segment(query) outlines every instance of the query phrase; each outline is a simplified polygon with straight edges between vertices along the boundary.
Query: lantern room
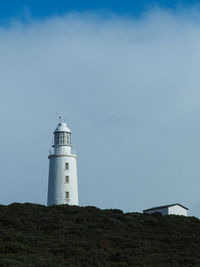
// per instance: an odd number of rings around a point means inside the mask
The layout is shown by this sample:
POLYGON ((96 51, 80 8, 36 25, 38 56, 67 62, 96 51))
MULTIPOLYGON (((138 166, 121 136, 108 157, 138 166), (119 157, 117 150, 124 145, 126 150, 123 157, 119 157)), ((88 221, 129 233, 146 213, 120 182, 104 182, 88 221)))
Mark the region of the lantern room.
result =
POLYGON ((54 146, 71 146, 71 132, 69 128, 68 128, 66 123, 64 122, 60 122, 54 133, 54 146))

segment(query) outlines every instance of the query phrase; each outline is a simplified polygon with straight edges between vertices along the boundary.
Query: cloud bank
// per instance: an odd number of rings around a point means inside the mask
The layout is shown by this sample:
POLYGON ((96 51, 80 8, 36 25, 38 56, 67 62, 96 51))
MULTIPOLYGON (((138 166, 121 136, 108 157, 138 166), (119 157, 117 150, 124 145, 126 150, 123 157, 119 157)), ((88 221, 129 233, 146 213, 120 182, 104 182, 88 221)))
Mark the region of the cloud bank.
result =
POLYGON ((192 215, 200 216, 200 197, 199 193, 200 179, 200 64, 200 29, 199 10, 194 8, 193 10, 183 10, 177 14, 157 9, 148 12, 138 19, 113 15, 100 16, 92 14, 69 13, 62 17, 52 17, 45 20, 30 20, 26 23, 14 20, 11 25, 0 28, 0 108, 1 136, 0 141, 1 153, 0 157, 1 169, 0 203, 7 204, 13 202, 33 202, 46 204, 48 172, 48 152, 56 122, 56 112, 63 113, 73 134, 73 142, 78 153, 79 179, 79 196, 81 205, 95 205, 102 208, 118 208, 131 211, 137 211, 157 205, 179 202, 189 207, 192 215))

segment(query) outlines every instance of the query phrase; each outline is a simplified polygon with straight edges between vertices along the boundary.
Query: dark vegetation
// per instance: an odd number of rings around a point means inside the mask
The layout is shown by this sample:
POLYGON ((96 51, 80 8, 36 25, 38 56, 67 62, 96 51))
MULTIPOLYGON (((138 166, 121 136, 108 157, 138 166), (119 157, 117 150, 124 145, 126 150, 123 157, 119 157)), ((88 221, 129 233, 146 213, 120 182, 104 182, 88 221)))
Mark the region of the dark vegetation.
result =
POLYGON ((115 266, 145 266, 149 267, 180 266, 200 266, 200 220, 194 217, 171 216, 163 216, 159 214, 152 215, 135 213, 128 213, 124 214, 119 210, 103 210, 93 207, 79 207, 63 205, 59 206, 46 207, 41 205, 27 204, 17 204, 15 203, 8 206, 0 206, 0 266, 46 266, 50 267, 75 266, 96 267, 100 266, 104 267, 115 266))

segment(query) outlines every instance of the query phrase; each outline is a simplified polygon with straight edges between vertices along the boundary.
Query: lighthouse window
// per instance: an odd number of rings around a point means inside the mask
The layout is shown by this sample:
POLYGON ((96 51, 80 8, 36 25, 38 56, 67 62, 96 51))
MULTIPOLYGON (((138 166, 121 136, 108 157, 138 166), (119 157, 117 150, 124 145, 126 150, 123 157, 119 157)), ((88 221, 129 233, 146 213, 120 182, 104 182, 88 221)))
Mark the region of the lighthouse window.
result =
POLYGON ((56 134, 55 132, 54 143, 56 145, 70 145, 71 141, 70 138, 71 140, 71 134, 67 132, 57 132, 56 134))
POLYGON ((68 170, 69 168, 69 163, 65 163, 65 169, 68 170))
POLYGON ((67 133, 65 131, 63 138, 64 144, 67 144, 67 133))
POLYGON ((66 198, 69 199, 69 192, 67 190, 66 194, 66 198))
POLYGON ((55 145, 59 144, 59 137, 58 133, 56 133, 54 139, 54 143, 55 145))
POLYGON ((59 140, 59 144, 64 144, 64 133, 60 133, 59 140))
POLYGON ((69 176, 65 176, 65 183, 69 183, 69 176))
POLYGON ((69 133, 67 133, 67 144, 70 144, 71 142, 71 134, 69 133))

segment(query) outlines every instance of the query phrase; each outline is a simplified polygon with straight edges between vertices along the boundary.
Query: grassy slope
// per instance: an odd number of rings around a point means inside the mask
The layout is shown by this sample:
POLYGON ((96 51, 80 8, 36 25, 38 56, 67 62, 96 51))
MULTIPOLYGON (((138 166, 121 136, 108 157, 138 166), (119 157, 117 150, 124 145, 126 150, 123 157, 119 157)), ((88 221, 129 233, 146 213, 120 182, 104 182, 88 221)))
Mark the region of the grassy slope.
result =
POLYGON ((0 266, 53 266, 87 266, 148 266, 159 267, 170 266, 200 266, 200 220, 194 217, 170 216, 162 216, 159 214, 151 215, 135 213, 128 213, 124 214, 119 210, 101 210, 94 207, 86 207, 82 208, 68 205, 47 207, 39 205, 29 204, 15 204, 7 206, 0 206, 0 266))

